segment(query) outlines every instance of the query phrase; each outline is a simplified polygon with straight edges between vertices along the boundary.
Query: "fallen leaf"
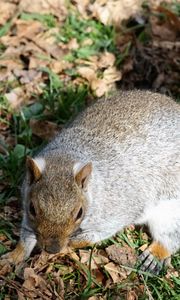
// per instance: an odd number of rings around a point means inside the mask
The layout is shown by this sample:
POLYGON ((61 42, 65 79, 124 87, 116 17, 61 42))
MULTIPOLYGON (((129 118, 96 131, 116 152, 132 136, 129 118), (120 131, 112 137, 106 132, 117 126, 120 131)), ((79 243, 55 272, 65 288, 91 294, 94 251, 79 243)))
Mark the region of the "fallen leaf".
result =
POLYGON ((93 80, 92 79, 91 86, 91 87, 96 96, 99 97, 103 96, 104 94, 108 92, 109 88, 105 80, 103 79, 97 78, 93 80))
MULTIPOLYGON (((93 252, 92 254, 91 263, 91 270, 95 270, 97 269, 101 266, 108 263, 109 261, 109 260, 104 252, 103 254, 103 256, 99 250, 97 253, 93 252)), ((89 265, 90 260, 91 250, 79 250, 79 254, 81 263, 85 263, 85 264, 89 265)))
POLYGON ((26 300, 27 299, 23 294, 22 292, 18 291, 17 292, 18 296, 18 300, 26 300))
POLYGON ((41 22, 33 20, 29 20, 29 21, 19 19, 15 22, 17 33, 18 38, 20 39, 24 37, 30 39, 31 39, 39 33, 43 31, 44 30, 43 25, 41 22))
POLYGON ((6 22, 7 21, 12 17, 16 10, 16 5, 12 3, 8 2, 5 0, 1 0, 0 6, 1 4, 0 13, 0 25, 4 25, 6 22))
POLYGON ((70 50, 74 50, 79 48, 79 45, 76 38, 74 38, 70 40, 67 44, 67 48, 70 50))
POLYGON ((59 276, 59 272, 55 273, 53 275, 54 283, 52 280, 51 285, 53 286, 53 290, 56 297, 57 295, 57 299, 61 299, 60 300, 64 299, 65 290, 64 289, 64 283, 63 279, 59 276))
POLYGON ((63 20, 65 17, 67 13, 66 5, 65 4, 65 0, 50 0, 46 1, 42 0, 25 0, 27 1, 21 0, 19 4, 19 8, 21 12, 22 11, 32 13, 37 13, 41 12, 41 14, 52 14, 56 16, 61 20, 63 20))
POLYGON ((148 246, 148 244, 143 244, 142 246, 137 249, 140 250, 143 252, 148 246))
POLYGON ((94 70, 90 67, 82 66, 84 67, 81 67, 77 68, 77 71, 79 74, 80 75, 84 78, 88 80, 89 83, 90 81, 90 83, 94 80, 96 80, 96 74, 95 70, 94 70))
POLYGON ((64 60, 60 61, 54 60, 50 63, 50 67, 53 72, 57 74, 58 74, 64 70, 71 69, 73 67, 73 63, 71 63, 67 61, 64 60))
POLYGON ((19 79, 22 84, 29 83, 34 80, 36 80, 36 81, 40 78, 41 78, 42 73, 38 71, 33 69, 31 70, 23 70, 15 69, 14 72, 15 76, 19 79))
POLYGON ((127 20, 129 17, 134 15, 141 11, 141 6, 143 2, 143 0, 128 0, 130 1, 124 0, 117 0, 119 1, 111 0, 112 1, 107 0, 105 1, 96 1, 91 5, 89 7, 93 17, 95 17, 99 20, 105 25, 109 25, 113 24, 119 27, 122 20, 127 20))
POLYGON ((52 122, 48 121, 32 119, 30 121, 30 126, 32 130, 32 133, 37 136, 43 139, 44 140, 49 140, 53 138, 59 131, 60 127, 56 124, 52 122))
POLYGON ((126 300, 138 300, 138 296, 135 292, 134 290, 129 290, 131 291, 128 291, 126 298, 126 300))
POLYGON ((117 81, 121 80, 122 76, 122 75, 121 71, 119 71, 115 68, 117 67, 110 67, 106 69, 103 73, 103 78, 106 83, 107 84, 111 84, 117 81))
POLYGON ((83 17, 87 18, 88 17, 87 15, 87 11, 90 0, 77 0, 73 1, 75 2, 77 9, 79 12, 79 13, 83 15, 83 17))
POLYGON ((114 244, 106 248, 106 252, 107 252, 109 258, 120 265, 131 267, 134 267, 135 263, 136 263, 137 257, 135 253, 135 250, 129 247, 130 246, 119 247, 116 245, 114 244))
POLYGON ((101 285, 105 279, 105 277, 103 273, 104 272, 102 272, 98 269, 94 269, 92 272, 94 279, 95 277, 96 282, 100 283, 101 285))
POLYGON ((31 292, 30 294, 32 298, 33 297, 37 296, 37 294, 39 291, 42 296, 44 293, 44 298, 47 299, 52 297, 52 293, 48 290, 46 281, 42 278, 42 276, 36 274, 33 268, 25 268, 24 271, 24 282, 22 286, 22 287, 27 289, 27 290, 31 292), (45 296, 47 295, 48 297, 45 296))
POLYGON ((154 36, 158 37, 160 40, 171 41, 175 41, 176 37, 176 32, 169 27, 167 23, 159 24, 157 18, 153 16, 151 16, 150 21, 151 25, 151 29, 154 36))
POLYGON ((52 28, 42 33, 37 34, 33 39, 33 41, 38 47, 44 51, 45 51, 47 57, 47 54, 51 55, 54 58, 59 60, 62 56, 63 57, 66 53, 60 46, 57 41, 56 35, 59 33, 59 29, 57 28, 52 28))
POLYGON ((81 46, 89 46, 93 44, 93 43, 92 39, 88 38, 84 39, 81 43, 81 46))
POLYGON ((0 63, 0 67, 3 67, 7 69, 7 71, 11 71, 17 69, 23 69, 23 65, 22 61, 18 58, 14 57, 16 58, 13 59, 7 56, 3 55, 1 58, 0 63))
POLYGON ((124 280, 127 276, 126 272, 124 272, 124 275, 120 267, 114 263, 112 262, 111 262, 109 263, 104 266, 105 270, 109 273, 113 281, 113 283, 118 283, 122 281, 123 278, 124 280))
POLYGON ((4 259, 0 259, 0 274, 1 276, 5 276, 11 272, 12 272, 12 268, 13 270, 12 265, 7 261, 9 260, 4 259))
POLYGON ((11 108, 15 110, 18 110, 25 102, 26 101, 23 89, 22 87, 18 87, 12 90, 11 91, 11 92, 5 94, 5 96, 10 105, 11 108))
POLYGON ((113 53, 107 52, 107 51, 102 54, 98 63, 98 67, 102 68, 106 68, 110 66, 111 68, 114 64, 116 59, 113 53))

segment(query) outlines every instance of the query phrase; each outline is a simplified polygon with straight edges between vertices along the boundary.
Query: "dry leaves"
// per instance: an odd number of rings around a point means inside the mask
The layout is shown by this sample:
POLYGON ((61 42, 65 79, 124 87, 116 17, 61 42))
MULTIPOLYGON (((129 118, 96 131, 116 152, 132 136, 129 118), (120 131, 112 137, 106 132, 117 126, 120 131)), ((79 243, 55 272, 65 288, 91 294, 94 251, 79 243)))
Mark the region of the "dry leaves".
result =
POLYGON ((1 0, 0 3, 1 8, 0 9, 0 25, 4 25, 4 23, 10 19, 14 14, 16 10, 16 5, 12 3, 8 2, 5 0, 1 0))
POLYGON ((120 265, 127 266, 127 267, 131 267, 133 268, 136 262, 137 258, 136 254, 134 249, 127 246, 120 247, 114 244, 115 245, 112 245, 107 248, 106 247, 106 251, 110 259, 114 261, 116 263, 120 265))
POLYGON ((32 133, 37 136, 43 139, 43 140, 47 140, 47 141, 53 138, 59 131, 60 127, 56 124, 52 122, 48 121, 44 120, 46 121, 41 120, 31 119, 30 122, 30 126, 32 130, 32 133))
MULTIPOLYGON (((99 20, 104 24, 106 25, 110 25, 112 24, 118 27, 120 26, 122 21, 127 19, 131 16, 133 16, 141 11, 142 0, 121 0, 117 1, 113 0, 112 1, 106 0, 99 0, 94 2, 94 3, 89 5, 89 9, 92 13, 92 16, 97 18, 99 20)), ((84 11, 84 9, 81 10, 84 11)), ((87 8, 87 3, 86 6, 87 8)))
POLYGON ((49 1, 41 0, 25 0, 27 1, 21 0, 19 5, 19 9, 20 11, 24 11, 30 13, 31 13, 52 14, 56 16, 60 19, 64 19, 67 13, 66 5, 64 0, 47 0, 49 1))
POLYGON ((114 87, 114 83, 117 81, 121 80, 122 76, 121 72, 114 66, 115 62, 115 57, 113 53, 108 52, 104 52, 98 59, 98 56, 93 56, 90 61, 77 61, 80 63, 85 65, 77 68, 78 73, 84 78, 87 80, 92 90, 96 96, 100 97, 106 93, 111 89, 114 87), (99 72, 101 72, 101 76, 99 78, 98 76, 99 72))

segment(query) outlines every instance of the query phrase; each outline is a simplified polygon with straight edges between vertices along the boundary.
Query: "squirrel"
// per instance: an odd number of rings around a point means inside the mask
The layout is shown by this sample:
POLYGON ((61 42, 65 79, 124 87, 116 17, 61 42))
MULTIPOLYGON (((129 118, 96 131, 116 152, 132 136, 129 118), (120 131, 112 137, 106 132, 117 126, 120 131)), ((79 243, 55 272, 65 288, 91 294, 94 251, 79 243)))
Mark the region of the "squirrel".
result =
POLYGON ((25 177, 22 187, 23 209, 23 217, 19 243, 13 251, 4 256, 12 262, 17 263, 28 258, 37 243, 49 253, 57 253, 69 246, 78 248, 97 243, 114 235, 125 227, 131 224, 144 224, 148 225, 153 240, 150 245, 140 256, 142 270, 158 273, 169 257, 180 249, 180 106, 171 97, 148 91, 134 90, 130 91, 118 91, 108 97, 101 98, 84 110, 45 147, 38 155, 33 158, 28 157, 26 162, 27 168, 25 177))

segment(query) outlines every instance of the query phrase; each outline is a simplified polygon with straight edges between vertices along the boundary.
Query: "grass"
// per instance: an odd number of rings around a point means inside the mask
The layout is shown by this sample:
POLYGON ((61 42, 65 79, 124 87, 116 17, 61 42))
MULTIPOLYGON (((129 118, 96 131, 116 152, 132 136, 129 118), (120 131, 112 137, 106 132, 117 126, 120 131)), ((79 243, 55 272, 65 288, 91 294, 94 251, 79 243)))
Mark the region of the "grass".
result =
POLYGON ((64 84, 59 79, 57 75, 53 73, 47 68, 42 70, 47 73, 49 77, 48 82, 49 82, 46 86, 43 94, 41 98, 41 102, 43 106, 49 113, 50 119, 58 123, 64 124, 75 116, 79 112, 85 107, 87 97, 89 91, 88 86, 82 85, 76 86, 71 84, 67 84, 64 88, 64 84))
POLYGON ((56 26, 56 20, 54 16, 50 14, 31 13, 25 13, 23 12, 20 16, 21 19, 27 21, 31 20, 35 20, 41 22, 44 26, 48 28, 52 28, 56 26))
POLYGON ((115 31, 113 26, 105 26, 101 23, 97 21, 91 19, 87 20, 81 18, 74 14, 70 14, 67 18, 57 37, 58 41, 65 43, 68 43, 71 39, 75 38, 79 45, 78 49, 72 51, 72 53, 66 57, 67 60, 72 61, 77 58, 86 59, 90 56, 106 50, 110 52, 116 52, 115 37, 115 31), (91 41, 91 45, 85 45, 84 41, 91 41))

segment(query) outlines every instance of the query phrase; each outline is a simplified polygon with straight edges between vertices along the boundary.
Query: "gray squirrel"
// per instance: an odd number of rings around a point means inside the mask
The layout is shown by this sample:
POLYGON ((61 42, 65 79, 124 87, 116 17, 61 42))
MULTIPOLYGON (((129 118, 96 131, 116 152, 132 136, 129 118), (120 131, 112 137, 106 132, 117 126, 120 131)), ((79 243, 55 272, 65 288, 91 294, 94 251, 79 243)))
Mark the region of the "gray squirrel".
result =
POLYGON ((167 96, 147 91, 133 90, 135 91, 118 91, 111 96, 100 99, 77 116, 73 122, 66 128, 34 158, 27 157, 27 169, 22 191, 24 209, 20 240, 15 250, 3 256, 13 263, 17 263, 29 257, 37 242, 44 249, 50 253, 56 253, 62 251, 66 246, 83 247, 107 239, 130 224, 147 224, 152 235, 153 242, 140 256, 142 270, 157 272, 166 260, 174 253, 180 249, 180 106, 167 96))

